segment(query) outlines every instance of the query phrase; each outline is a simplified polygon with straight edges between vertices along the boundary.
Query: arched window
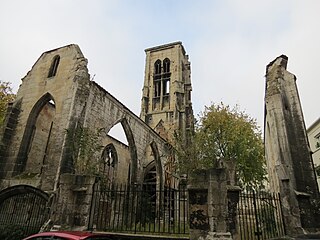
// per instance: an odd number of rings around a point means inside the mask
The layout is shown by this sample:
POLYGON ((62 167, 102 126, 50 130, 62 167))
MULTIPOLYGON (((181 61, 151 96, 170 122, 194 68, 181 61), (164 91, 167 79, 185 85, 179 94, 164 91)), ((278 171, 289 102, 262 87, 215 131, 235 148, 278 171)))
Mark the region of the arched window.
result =
POLYGON ((60 60, 60 56, 58 55, 56 55, 53 59, 50 69, 49 68, 48 78, 53 77, 56 75, 57 70, 60 60))
POLYGON ((163 60, 163 72, 165 73, 169 73, 170 71, 170 60, 167 58, 163 60))
POLYGON ((163 73, 162 78, 163 84, 162 82, 163 91, 162 91, 164 96, 168 96, 169 95, 170 87, 170 60, 167 58, 166 57, 163 61, 163 73))
POLYGON ((161 62, 159 59, 155 62, 154 67, 154 97, 160 97, 161 91, 161 62))
POLYGON ((111 184, 113 183, 116 165, 117 164, 118 158, 116 150, 113 144, 108 144, 104 149, 101 156, 101 159, 103 163, 103 169, 102 169, 104 177, 106 177, 106 183, 111 184))
POLYGON ((157 75, 157 74, 161 74, 161 61, 158 59, 155 63, 154 67, 155 67, 154 73, 157 75))
POLYGON ((113 144, 108 144, 103 151, 102 156, 103 161, 104 159, 104 168, 109 167, 109 166, 114 167, 117 161, 117 153, 115 148, 113 144))

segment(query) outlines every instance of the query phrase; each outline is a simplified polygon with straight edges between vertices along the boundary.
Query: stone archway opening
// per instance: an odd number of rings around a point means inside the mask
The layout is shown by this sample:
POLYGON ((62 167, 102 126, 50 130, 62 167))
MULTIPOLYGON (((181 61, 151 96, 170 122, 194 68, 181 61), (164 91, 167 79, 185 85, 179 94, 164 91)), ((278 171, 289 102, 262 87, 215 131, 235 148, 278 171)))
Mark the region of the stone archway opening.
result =
POLYGON ((25 171, 32 174, 42 174, 42 169, 46 162, 48 155, 48 147, 50 144, 51 136, 56 110, 56 105, 54 100, 52 96, 48 93, 39 99, 32 109, 29 115, 20 147, 17 159, 17 163, 15 167, 15 174, 20 174, 25 171))
POLYGON ((128 146, 128 149, 130 157, 130 162, 128 168, 127 182, 130 184, 136 183, 137 181, 137 174, 138 164, 137 151, 135 142, 134 138, 130 125, 129 125, 127 120, 124 118, 119 121, 108 131, 108 135, 119 141, 123 144, 128 146), (117 139, 120 135, 122 139, 117 139))

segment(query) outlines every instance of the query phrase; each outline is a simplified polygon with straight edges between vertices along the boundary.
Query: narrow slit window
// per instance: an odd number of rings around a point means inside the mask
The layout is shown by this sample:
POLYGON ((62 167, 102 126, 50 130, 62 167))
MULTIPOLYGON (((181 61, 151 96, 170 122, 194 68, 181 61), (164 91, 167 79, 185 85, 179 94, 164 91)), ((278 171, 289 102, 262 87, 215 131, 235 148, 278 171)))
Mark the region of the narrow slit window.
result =
POLYGON ((159 59, 155 62, 154 67, 154 97, 160 97, 161 93, 161 62, 159 59))
POLYGON ((166 57, 163 61, 163 72, 162 76, 163 86, 163 94, 164 96, 168 96, 170 91, 170 60, 167 58, 166 57))
POLYGON ((58 55, 56 55, 53 59, 50 69, 49 68, 48 78, 53 77, 55 76, 57 71, 60 60, 60 56, 58 55))

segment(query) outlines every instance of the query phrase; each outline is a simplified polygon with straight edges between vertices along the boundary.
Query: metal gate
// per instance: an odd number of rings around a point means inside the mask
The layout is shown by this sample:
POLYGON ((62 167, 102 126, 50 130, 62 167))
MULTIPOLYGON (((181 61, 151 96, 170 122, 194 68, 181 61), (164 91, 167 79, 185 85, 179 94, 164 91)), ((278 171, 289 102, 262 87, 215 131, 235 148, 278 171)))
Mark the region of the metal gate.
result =
POLYGON ((185 235, 189 234, 188 221, 187 192, 185 187, 178 189, 170 189, 158 190, 146 188, 143 186, 115 186, 105 189, 101 189, 95 192, 94 214, 92 214, 93 218, 92 222, 95 229, 99 231, 121 232, 138 233, 157 233, 166 234, 185 235))
POLYGON ((240 196, 238 208, 238 217, 241 239, 246 240, 261 240, 284 236, 286 235, 283 219, 279 194, 265 193, 257 193, 254 191, 247 193, 241 193, 240 196))
POLYGON ((16 234, 20 236, 27 236, 34 233, 38 232, 45 221, 47 217, 46 205, 48 197, 47 197, 46 193, 42 192, 42 191, 29 186, 23 186, 19 185, 21 186, 12 187, 0 192, 0 224, 1 234, 5 235, 2 231, 6 231, 10 234, 16 234))

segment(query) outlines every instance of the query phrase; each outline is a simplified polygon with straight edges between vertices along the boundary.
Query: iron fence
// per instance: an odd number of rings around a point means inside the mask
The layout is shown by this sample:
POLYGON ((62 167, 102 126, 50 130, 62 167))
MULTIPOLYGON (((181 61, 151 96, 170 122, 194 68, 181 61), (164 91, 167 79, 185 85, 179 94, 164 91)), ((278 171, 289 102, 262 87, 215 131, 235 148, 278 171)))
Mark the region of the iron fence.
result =
POLYGON ((94 213, 90 214, 93 218, 91 222, 93 228, 99 231, 142 233, 150 233, 185 234, 189 234, 188 221, 187 192, 185 185, 177 189, 168 189, 158 190, 154 187, 150 187, 145 185, 139 186, 126 186, 120 185, 106 188, 101 187, 95 190, 94 195, 95 200, 93 208, 94 213))
POLYGON ((38 195, 37 195, 32 192, 26 193, 18 193, 14 195, 3 200, 0 204, 0 227, 1 231, 0 236, 11 235, 22 237, 38 232, 43 224, 47 217, 46 204, 47 200, 38 195))
POLYGON ((238 222, 240 231, 241 239, 246 240, 261 240, 284 236, 286 234, 283 219, 281 208, 281 202, 279 194, 267 193, 263 192, 259 193, 254 191, 247 193, 241 193, 240 196, 238 208, 238 222))

